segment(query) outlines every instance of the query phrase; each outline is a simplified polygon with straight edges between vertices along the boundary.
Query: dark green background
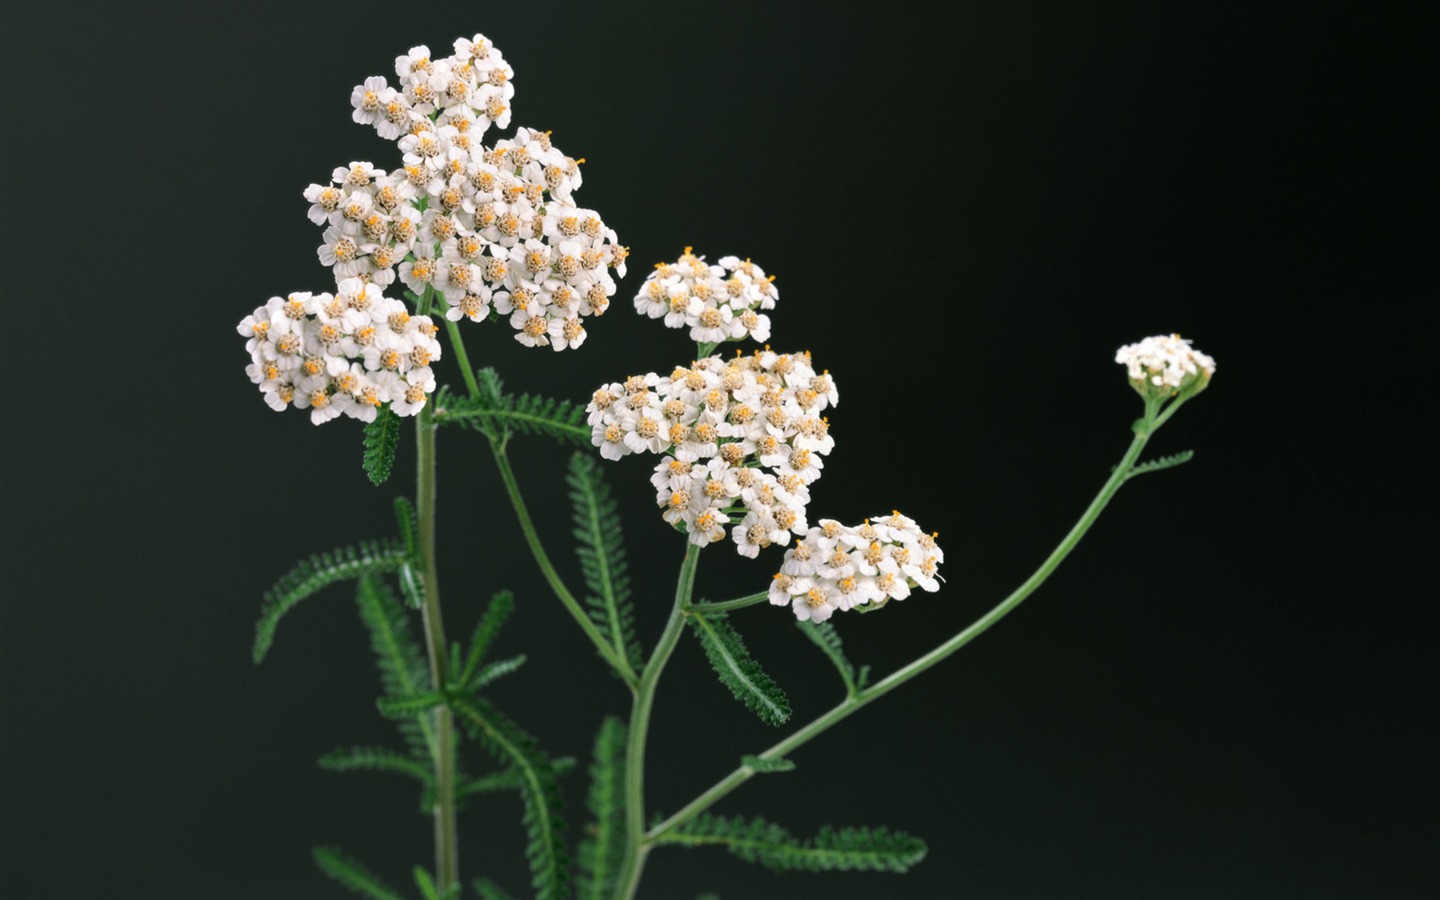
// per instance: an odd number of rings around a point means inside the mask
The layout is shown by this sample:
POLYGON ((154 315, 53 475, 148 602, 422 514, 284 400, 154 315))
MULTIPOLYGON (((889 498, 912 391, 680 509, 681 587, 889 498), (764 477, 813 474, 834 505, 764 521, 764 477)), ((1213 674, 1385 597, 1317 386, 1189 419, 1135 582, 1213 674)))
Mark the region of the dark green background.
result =
MULTIPOLYGON (((850 521, 898 507, 941 535, 947 586, 870 617, 838 620, 852 655, 886 673, 960 628, 1020 582, 1064 533, 1122 452, 1139 405, 1111 359, 1117 345, 1176 329, 1219 360, 1214 387, 1165 428, 1154 451, 1198 450, 1192 465, 1127 486, 1080 550, 1029 604, 962 654, 795 754, 798 771, 751 782, 717 809, 766 814, 803 832, 825 824, 887 824, 925 836, 932 854, 910 876, 769 874, 712 850, 655 852, 641 896, 983 898, 1328 898, 1432 896, 1437 879, 1434 442, 1419 436, 1434 416, 1433 155, 1434 94, 1422 89, 1429 47, 1418 5, 1107 3, 878 4, 781 10, 778 4, 50 4, 9 15, 3 38, 3 211, 8 369, 0 681, 0 892, 11 898, 299 898, 344 896, 311 868, 309 846, 340 843, 397 883, 432 851, 408 783, 318 771, 312 760, 332 746, 390 741, 363 633, 343 587, 307 602, 286 621, 264 667, 250 664, 251 629, 263 589, 301 555, 389 531, 391 499, 414 475, 409 447, 391 484, 373 489, 359 470, 359 428, 269 412, 246 377, 237 320, 272 295, 329 287, 300 191, 352 159, 393 167, 397 152, 349 118, 349 89, 418 42, 444 54, 455 36, 487 33, 517 70, 516 123, 554 130, 558 147, 589 160, 578 202, 599 210, 633 251, 634 270, 580 352, 526 351, 499 328, 469 330, 471 355, 502 369, 512 386, 580 399, 602 382, 688 360, 686 339, 628 311, 646 268, 681 251, 750 256, 779 278, 773 345, 810 349, 841 387, 831 455, 810 514, 850 521)), ((492 695, 554 753, 585 757, 601 714, 624 712, 627 700, 536 577, 479 439, 444 432, 439 445, 441 574, 451 635, 464 635, 491 590, 511 586, 521 602, 502 647, 531 661, 492 695)), ((653 805, 670 811, 778 736, 729 699, 688 640, 674 657, 658 699, 650 766, 653 805)), ((623 508, 647 644, 662 622, 682 544, 654 513, 643 460, 607 467, 623 508)), ((757 606, 734 619, 805 721, 838 700, 832 672, 778 610, 757 606)), ((500 795, 462 818, 462 865, 523 893, 519 800, 500 795)), ((559 446, 516 441, 515 460, 554 553, 573 583, 559 446)), ((718 600, 758 589, 778 564, 714 551, 703 559, 700 594, 718 600)), ((572 837, 585 820, 580 774, 567 780, 572 837)))

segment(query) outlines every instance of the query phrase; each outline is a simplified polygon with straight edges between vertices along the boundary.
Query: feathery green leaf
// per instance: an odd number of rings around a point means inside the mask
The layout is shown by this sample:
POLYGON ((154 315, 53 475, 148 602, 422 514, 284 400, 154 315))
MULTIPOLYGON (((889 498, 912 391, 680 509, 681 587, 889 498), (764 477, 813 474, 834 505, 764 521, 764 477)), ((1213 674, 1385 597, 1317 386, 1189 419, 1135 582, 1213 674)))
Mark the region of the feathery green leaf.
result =
POLYGON ((742 757, 742 764, 748 767, 758 774, 763 774, 793 771, 797 767, 793 761, 783 757, 769 758, 748 754, 742 757))
POLYGON ((1140 475, 1176 467, 1190 461, 1195 455, 1192 449, 1175 454, 1161 457, 1135 465, 1126 473, 1126 480, 1140 475))
POLYGON ((514 610, 514 598, 512 593, 506 590, 502 590, 493 596, 472 633, 465 661, 456 680, 457 685, 462 689, 468 688, 491 642, 514 610))
POLYGON ((315 847, 312 852, 314 861, 324 874, 343 885, 356 894, 376 900, 404 900, 403 896, 392 888, 357 861, 347 856, 336 847, 315 847))
POLYGON ((706 615, 694 614, 688 618, 721 682, 752 711, 768 724, 778 726, 788 721, 792 710, 785 694, 750 656, 739 634, 729 623, 724 613, 706 615))
POLYGON ((485 665, 475 674, 469 686, 470 690, 477 691, 496 680, 517 671, 527 660, 526 654, 519 654, 509 658, 492 662, 485 665))
MULTIPOLYGON (((370 637, 371 648, 375 655, 384 693, 391 697, 409 697, 429 688, 428 666, 421 648, 412 636, 407 614, 386 583, 367 574, 360 579, 356 596, 360 616, 370 637)), ((422 712, 410 719, 400 721, 399 727, 414 755, 420 759, 429 759, 435 751, 435 737, 430 717, 422 712)))
POLYGON ((472 888, 475 892, 479 900, 515 900, 510 894, 502 889, 492 881, 486 878, 481 878, 472 882, 472 888))
MULTIPOLYGON (((516 790, 522 787, 526 777, 524 773, 513 768, 505 768, 480 777, 464 779, 456 793, 457 799, 463 799, 470 796, 507 790, 516 790)), ((566 774, 576 767, 576 759, 567 756, 555 758, 551 763, 552 770, 557 778, 566 774)))
POLYGON ((847 696, 853 697, 857 690, 857 681, 855 668, 845 655, 840 637, 833 624, 826 622, 804 621, 796 620, 796 624, 805 636, 818 646, 832 662, 839 673, 846 687, 847 696))
POLYGON ((389 404, 385 404, 378 411, 375 419, 365 425, 364 436, 363 468, 373 484, 378 486, 386 481, 390 476, 396 456, 401 426, 400 419, 392 410, 389 404))
POLYGON ((711 844, 723 846, 742 860, 758 863, 774 870, 837 871, 884 871, 902 873, 923 859, 927 851, 924 841, 906 833, 883 828, 843 828, 823 827, 814 838, 801 840, 793 837, 786 829, 760 818, 726 817, 703 814, 659 837, 657 842, 696 846, 711 844))
POLYGON ((381 539, 345 547, 314 555, 300 562, 281 578, 265 593, 260 618, 257 622, 253 653, 254 662, 261 662, 272 645, 278 621, 297 604, 330 584, 368 574, 378 574, 397 570, 406 560, 405 550, 394 539, 381 539))
POLYGON ((417 560, 421 557, 418 538, 419 530, 417 513, 408 498, 404 496, 397 496, 394 502, 394 512, 403 545, 412 559, 417 560))
POLYGON ((587 587, 594 593, 585 598, 588 614, 601 633, 607 636, 612 647, 626 657, 634 671, 642 669, 641 648, 634 629, 634 611, 617 502, 612 498, 609 487, 604 481, 601 468, 592 456, 578 452, 571 456, 566 480, 569 485, 577 553, 587 587))
POLYGON ((434 781, 431 767, 420 760, 386 748, 370 747, 336 748, 318 759, 318 765, 328 771, 343 772, 363 770, 389 772, 410 776, 427 785, 434 781))
POLYGON ((377 708, 386 718, 398 718, 414 716, 423 713, 447 703, 447 697, 443 692, 430 691, 411 695, 383 697, 377 700, 377 708))
POLYGON ((587 806, 594 818, 579 849, 579 897, 583 900, 606 900, 613 893, 623 864, 626 844, 626 827, 624 801, 624 777, 626 731, 624 723, 616 717, 610 716, 603 721, 595 739, 587 806))
POLYGON ((477 369, 477 380, 481 397, 476 398, 443 391, 437 399, 434 420, 437 425, 456 424, 476 429, 495 439, 503 437, 507 432, 548 436, 560 441, 587 447, 591 446, 591 428, 585 424, 585 407, 570 401, 527 394, 509 395, 504 393, 502 382, 492 368, 477 369))
POLYGON ((421 893, 423 900, 441 900, 440 894, 436 888, 433 879, 425 868, 421 866, 416 866, 413 871, 414 882, 421 893))
POLYGON ((560 814, 561 794, 552 763, 538 748, 533 738, 480 697, 458 696, 452 698, 452 706, 469 733, 495 758, 522 774, 520 790, 525 809, 524 818, 528 838, 527 855, 531 864, 532 884, 538 900, 558 900, 568 895, 568 861, 560 814))

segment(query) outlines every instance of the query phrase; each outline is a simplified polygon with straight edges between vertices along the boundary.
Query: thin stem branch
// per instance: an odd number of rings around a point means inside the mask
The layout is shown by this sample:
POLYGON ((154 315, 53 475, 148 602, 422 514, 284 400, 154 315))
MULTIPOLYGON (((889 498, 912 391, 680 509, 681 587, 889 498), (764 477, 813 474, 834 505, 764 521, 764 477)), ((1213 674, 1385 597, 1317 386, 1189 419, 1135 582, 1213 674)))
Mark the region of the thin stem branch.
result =
POLYGON ((620 648, 612 647, 559 576, 542 544, 522 495, 502 442, 491 439, 490 443, 499 470, 527 543, 544 577, 556 595, 600 653, 631 689, 635 690, 639 679, 620 648))
POLYGON ((767 591, 731 600, 719 602, 699 602, 690 605, 689 609, 697 613, 708 613, 723 612, 755 605, 766 601, 770 595, 767 591))
POLYGON ((458 322, 447 319, 446 322, 456 360, 461 370, 469 395, 476 399, 480 399, 480 390, 475 376, 475 372, 469 360, 458 322))
MULTIPOLYGON (((1006 616, 1043 584, 1086 534, 1122 484, 1156 427, 1153 404, 1147 404, 1146 414, 1127 452, 1082 516, 1041 565, 1012 593, 979 619, 940 645, 873 685, 849 698, 757 756, 763 759, 771 759, 785 756, 865 706, 929 669, 959 650, 1006 616)), ((701 794, 694 800, 645 834, 644 840, 650 844, 670 830, 689 821, 742 784, 756 773, 750 767, 742 765, 701 794)))
MULTIPOLYGON (((435 547, 436 465, 435 435, 431 405, 426 404, 416 418, 417 466, 417 489, 416 502, 424 593, 422 614, 432 687, 438 691, 444 690, 447 682, 448 649, 441 610, 435 547)), ((437 882, 443 889, 459 882, 458 861, 458 838, 455 801, 455 748, 453 715, 447 706, 440 706, 432 713, 436 738, 434 747, 435 785, 434 826, 437 882)))
POLYGON ((615 897, 630 900, 637 889, 649 847, 644 834, 644 763, 650 716, 660 675, 678 643, 693 592, 700 547, 687 541, 686 552, 679 575, 673 606, 664 630, 645 668, 633 701, 626 746, 625 806, 627 833, 626 859, 617 883, 615 897))

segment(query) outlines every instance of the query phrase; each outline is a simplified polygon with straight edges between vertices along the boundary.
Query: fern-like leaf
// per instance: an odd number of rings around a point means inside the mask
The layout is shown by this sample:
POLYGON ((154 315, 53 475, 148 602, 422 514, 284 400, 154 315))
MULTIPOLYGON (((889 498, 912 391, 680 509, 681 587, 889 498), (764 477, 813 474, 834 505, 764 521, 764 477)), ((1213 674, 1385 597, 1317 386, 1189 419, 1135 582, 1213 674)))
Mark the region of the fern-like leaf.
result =
POLYGON ((386 718, 402 718, 419 715, 446 704, 448 699, 444 692, 430 691, 411 695, 383 697, 377 700, 377 708, 386 718))
POLYGON ((726 817, 703 814, 692 821, 661 836, 659 842, 680 844, 685 846, 720 845, 742 860, 757 863, 774 870, 834 871, 883 871, 903 873, 923 859, 927 851, 924 841, 906 833, 882 828, 833 828, 826 825, 811 839, 796 839, 786 829, 760 818, 726 817))
POLYGON ((691 615, 689 620, 721 682, 741 701, 764 722, 777 727, 790 719, 791 709, 786 695, 761 668, 749 654, 740 636, 729 623, 724 613, 705 615, 691 615))
POLYGON ((512 896, 486 877, 472 881, 472 887, 479 900, 515 900, 512 896))
MULTIPOLYGON (((518 790, 523 786, 526 774, 513 768, 506 768, 486 775, 473 778, 463 779, 456 793, 457 799, 463 799, 471 796, 507 790, 518 790)), ((569 756, 556 758, 550 762, 552 771, 557 778, 563 776, 575 768, 576 760, 569 756)))
POLYGON ((472 633, 463 665, 456 680, 457 686, 461 689, 468 689, 490 644, 513 611, 514 607, 514 597, 510 591, 500 591, 493 596, 472 633))
POLYGON ((273 642, 278 621, 297 604, 330 584, 368 574, 378 574, 395 571, 406 561, 406 552, 394 539, 383 539, 340 548, 304 559, 277 581, 265 594, 260 618, 257 622, 253 653, 254 660, 257 664, 263 660, 273 642))
POLYGON ((385 748, 367 747, 350 747, 333 750, 318 759, 320 768, 333 772, 366 771, 391 772, 412 777, 427 785, 433 782, 433 772, 427 764, 415 758, 385 748))
POLYGON ((549 436, 563 443, 591 446, 591 428, 585 424, 585 408, 570 401, 528 394, 510 395, 504 393, 502 383, 492 368, 477 370, 477 382, 481 392, 478 398, 444 392, 437 399, 434 421, 437 425, 456 424, 476 429, 497 440, 509 433, 549 436))
POLYGON ((404 900, 403 896, 360 863, 334 847, 315 847, 312 852, 314 861, 324 874, 343 885, 355 894, 375 900, 404 900))
POLYGON ((430 873, 422 866, 416 866, 413 871, 413 876, 417 889, 421 892, 422 900, 457 900, 461 895, 461 885, 457 882, 453 883, 444 891, 437 888, 430 873))
POLYGON ((421 609, 424 604, 424 583, 420 573, 423 568, 423 564, 419 538, 418 516, 408 498, 402 496, 395 499, 395 514, 402 542, 409 557, 408 561, 399 569, 399 582, 407 603, 413 609, 421 609))
POLYGON ((394 500, 394 511, 397 524, 404 547, 413 559, 420 559, 418 515, 407 497, 399 496, 394 500))
POLYGON ((485 665, 475 674, 470 684, 470 690, 477 691, 496 680, 517 671, 527 660, 526 655, 520 654, 509 658, 492 662, 485 665))
POLYGON ((378 486, 388 480, 396 457, 401 426, 400 419, 387 404, 380 408, 374 420, 365 425, 364 436, 363 468, 372 483, 378 486))
POLYGON ((613 648, 627 659, 634 671, 642 667, 640 644, 635 634, 633 605, 617 504, 603 478, 600 465, 589 455, 577 452, 571 458, 566 479, 570 489, 576 548, 586 585, 594 593, 586 597, 587 612, 601 633, 607 635, 613 648))
POLYGON ((818 646, 832 662, 839 673, 846 688, 847 696, 853 697, 857 691, 857 680, 855 667, 845 655, 840 637, 833 624, 826 622, 804 621, 796 620, 797 625, 805 636, 818 646))
POLYGON ((579 849, 579 897, 583 900, 605 900, 613 893, 624 859, 626 836, 624 797, 624 775, 626 732, 624 723, 611 715, 603 721, 595 740, 587 807, 594 818, 579 849))
POLYGON ((753 755, 744 755, 742 759, 742 764, 748 767, 758 774, 778 773, 792 771, 796 768, 796 764, 790 759, 781 757, 769 758, 753 755))
POLYGON ((568 896, 568 860, 560 815, 561 794, 552 764, 538 748, 533 738, 479 697, 457 696, 452 699, 452 705, 470 734, 496 759, 521 774, 520 790, 525 809, 524 818, 528 838, 527 855, 530 862, 533 887, 539 900, 556 900, 568 896))
MULTIPOLYGON (((388 585, 379 579, 367 575, 360 579, 356 596, 360 616, 367 630, 380 674, 383 692, 390 697, 408 697, 424 691, 429 687, 428 667, 421 649, 412 636, 408 617, 388 585)), ((421 714, 400 722, 400 729, 416 758, 427 759, 433 755, 435 748, 435 737, 430 716, 421 714)))
POLYGON ((1164 456, 1135 465, 1126 473, 1126 480, 1137 476, 1180 466, 1190 461, 1195 455, 1193 450, 1188 450, 1172 455, 1164 456))

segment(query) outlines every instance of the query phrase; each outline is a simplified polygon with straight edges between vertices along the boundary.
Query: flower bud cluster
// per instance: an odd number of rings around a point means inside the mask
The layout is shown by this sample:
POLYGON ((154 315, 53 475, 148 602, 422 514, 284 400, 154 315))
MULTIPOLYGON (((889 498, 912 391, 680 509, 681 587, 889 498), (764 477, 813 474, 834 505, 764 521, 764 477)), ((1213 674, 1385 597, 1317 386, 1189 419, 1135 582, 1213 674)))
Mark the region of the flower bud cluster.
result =
POLYGON ((1137 343, 1123 346, 1117 352, 1115 361, 1126 366, 1129 379, 1136 390, 1145 395, 1168 397, 1183 393, 1194 393, 1206 387, 1215 370, 1215 361, 1209 356, 1194 349, 1189 341, 1176 334, 1149 337, 1137 343))
POLYGON ((845 526, 833 520, 823 519, 787 552, 780 572, 773 576, 768 598, 773 605, 789 605, 799 620, 825 621, 836 611, 869 611, 893 600, 904 600, 915 586, 931 593, 939 589, 938 567, 945 556, 932 535, 922 532, 914 521, 896 511, 890 516, 868 519, 859 527, 845 526))
POLYGON ((411 316, 404 302, 383 296, 378 286, 352 277, 341 281, 335 294, 292 293, 286 298, 274 297, 240 322, 237 331, 246 338, 252 362, 245 370, 272 408, 280 411, 290 405, 311 411, 312 423, 319 424, 342 415, 368 422, 373 421, 380 406, 389 402, 393 411, 404 417, 416 413, 436 387, 429 364, 441 356, 436 327, 427 316, 411 316))
POLYGON ((698 343, 707 344, 750 338, 763 343, 770 337, 770 318, 758 311, 773 309, 779 294, 771 277, 749 260, 731 256, 722 257, 717 265, 706 263, 703 256, 697 256, 687 247, 676 263, 659 263, 647 277, 634 301, 637 311, 652 318, 664 318, 665 325, 672 328, 689 328, 691 338, 698 343))
POLYGON ((753 558, 763 546, 788 543, 790 534, 804 534, 810 484, 821 476, 824 456, 835 446, 824 411, 838 402, 838 392, 828 373, 815 373, 809 353, 779 354, 767 349, 725 360, 713 355, 661 377, 653 372, 601 387, 587 407, 593 442, 607 460, 642 452, 668 455, 656 467, 651 480, 665 520, 686 531, 691 542, 701 546, 723 539, 728 525, 739 553, 753 558))

